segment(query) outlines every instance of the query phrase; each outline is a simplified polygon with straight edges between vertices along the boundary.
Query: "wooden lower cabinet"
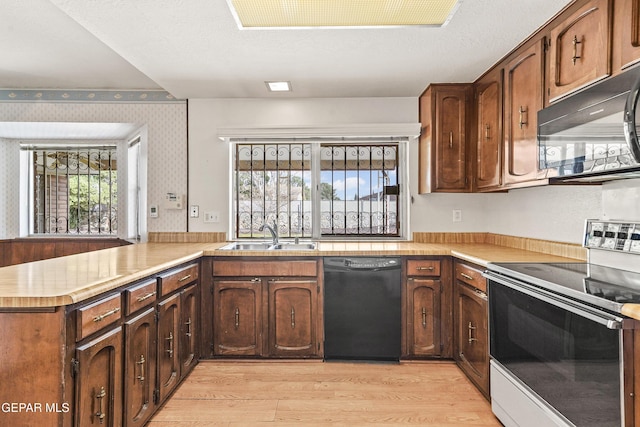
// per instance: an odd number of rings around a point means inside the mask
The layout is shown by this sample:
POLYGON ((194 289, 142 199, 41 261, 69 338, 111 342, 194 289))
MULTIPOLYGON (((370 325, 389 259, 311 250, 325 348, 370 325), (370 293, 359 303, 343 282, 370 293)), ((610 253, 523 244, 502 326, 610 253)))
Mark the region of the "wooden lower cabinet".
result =
POLYGON ((76 396, 75 403, 75 426, 104 426, 113 427, 122 425, 122 368, 123 346, 122 328, 118 326, 105 334, 77 347, 75 362, 78 368, 75 377, 76 396))
POLYGON ((199 337, 200 338, 198 321, 199 317, 199 286, 195 284, 185 289, 181 292, 181 327, 179 345, 180 346, 179 357, 181 369, 181 378, 184 378, 193 368, 196 364, 198 359, 199 337))
POLYGON ((178 342, 180 331, 180 294, 175 294, 162 300, 158 305, 158 376, 159 400, 162 401, 171 393, 178 384, 180 379, 180 361, 178 355, 178 342))
POLYGON ((323 354, 323 328, 322 305, 321 263, 320 259, 294 259, 289 261, 258 259, 253 260, 243 259, 212 259, 213 283, 212 287, 213 301, 213 340, 214 356, 270 357, 277 358, 321 358, 323 354))
POLYGON ((214 280, 213 288, 214 300, 214 355, 259 356, 262 352, 262 280, 250 279, 252 280, 214 280))
POLYGON ((150 308, 139 315, 124 323, 125 334, 124 397, 124 418, 126 426, 144 426, 154 411, 156 406, 154 401, 155 393, 157 358, 157 334, 155 308, 150 308))
POLYGON ((469 265, 457 262, 455 267, 456 277, 454 287, 454 314, 455 354, 454 358, 461 369, 483 394, 488 400, 489 396, 489 348, 488 325, 488 307, 486 291, 486 281, 482 276, 481 271, 469 265))
POLYGON ((319 286, 317 280, 268 280, 269 320, 269 346, 268 355, 276 357, 306 357, 316 356, 320 349, 317 333, 318 305, 319 286))
POLYGON ((452 293, 450 284, 451 274, 451 262, 449 257, 410 257, 405 260, 405 275, 403 280, 402 299, 403 303, 402 312, 403 319, 402 326, 402 358, 452 358, 452 293))
POLYGON ((440 340, 440 298, 442 286, 440 280, 435 280, 416 278, 409 278, 406 285, 407 303, 407 355, 412 356, 439 356, 441 351, 440 340))

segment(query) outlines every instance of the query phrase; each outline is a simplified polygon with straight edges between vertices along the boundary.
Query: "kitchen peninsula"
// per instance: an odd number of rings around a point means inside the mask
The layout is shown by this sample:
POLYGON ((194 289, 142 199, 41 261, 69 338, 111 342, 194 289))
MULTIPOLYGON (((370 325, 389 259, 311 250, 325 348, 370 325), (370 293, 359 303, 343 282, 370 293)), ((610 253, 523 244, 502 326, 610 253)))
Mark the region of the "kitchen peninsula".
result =
MULTIPOLYGON (((30 404, 40 404, 42 411, 15 411, 1 416, 11 418, 12 425, 25 425, 36 421, 43 425, 83 425, 83 420, 115 418, 115 425, 143 425, 186 375, 199 358, 213 358, 213 267, 217 259, 306 260, 311 259, 321 263, 322 257, 336 255, 360 256, 373 255, 392 255, 415 259, 439 259, 452 270, 454 259, 481 268, 489 262, 528 261, 544 262, 579 261, 584 259, 583 249, 578 246, 481 233, 456 234, 420 233, 410 242, 320 242, 314 251, 219 251, 225 243, 153 243, 132 245, 0 268, 0 311, 2 338, 2 402, 30 404)), ((449 319, 441 341, 448 342, 441 357, 451 359, 453 355, 452 292, 454 271, 442 271, 443 316, 449 319)), ((407 353, 408 358, 421 356, 407 353)))

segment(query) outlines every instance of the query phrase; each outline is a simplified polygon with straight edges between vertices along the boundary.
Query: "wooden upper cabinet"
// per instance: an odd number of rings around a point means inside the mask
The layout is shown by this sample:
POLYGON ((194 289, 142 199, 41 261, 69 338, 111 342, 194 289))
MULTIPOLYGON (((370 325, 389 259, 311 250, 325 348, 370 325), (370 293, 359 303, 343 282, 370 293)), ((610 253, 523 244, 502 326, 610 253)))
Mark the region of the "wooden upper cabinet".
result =
POLYGON ((610 75, 611 39, 611 0, 590 0, 556 25, 550 30, 549 51, 548 97, 551 102, 591 83, 610 75))
POLYGON ((636 63, 640 60, 640 0, 616 0, 614 4, 613 37, 612 52, 614 73, 636 63))
POLYGON ((420 194, 435 192, 464 192, 469 190, 467 175, 467 157, 468 141, 467 120, 470 115, 468 112, 471 99, 472 88, 471 84, 438 84, 429 86, 420 99, 420 119, 422 126, 419 149, 419 190, 420 194))
POLYGON ((507 61, 504 72, 505 78, 505 101, 504 168, 504 186, 526 183, 535 183, 537 179, 542 177, 538 169, 537 122, 537 113, 543 104, 543 96, 542 92, 544 59, 543 52, 544 39, 539 39, 519 50, 514 57, 507 61))
POLYGON ((475 151, 476 155, 476 160, 474 190, 479 191, 487 191, 500 188, 502 184, 502 145, 503 137, 502 133, 503 103, 503 71, 502 67, 497 67, 476 82, 475 87, 475 94, 477 113, 477 125, 475 151))

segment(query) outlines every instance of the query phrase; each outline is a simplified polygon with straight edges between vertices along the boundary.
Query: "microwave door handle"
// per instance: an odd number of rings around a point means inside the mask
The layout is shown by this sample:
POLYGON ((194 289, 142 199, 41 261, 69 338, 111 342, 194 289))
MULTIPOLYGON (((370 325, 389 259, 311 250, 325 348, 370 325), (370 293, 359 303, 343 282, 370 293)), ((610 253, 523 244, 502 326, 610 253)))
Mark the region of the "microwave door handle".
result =
POLYGON ((489 272, 485 272, 485 276, 491 280, 515 290, 565 310, 582 317, 589 319, 610 329, 623 329, 623 319, 619 317, 611 315, 594 310, 587 306, 579 305, 573 301, 521 282, 512 281, 500 276, 496 276, 489 272))
POLYGON ((638 79, 629 93, 626 101, 623 120, 623 126, 626 143, 635 161, 640 163, 640 142, 638 138, 636 123, 636 116, 638 105, 638 99, 640 96, 640 79, 638 79))

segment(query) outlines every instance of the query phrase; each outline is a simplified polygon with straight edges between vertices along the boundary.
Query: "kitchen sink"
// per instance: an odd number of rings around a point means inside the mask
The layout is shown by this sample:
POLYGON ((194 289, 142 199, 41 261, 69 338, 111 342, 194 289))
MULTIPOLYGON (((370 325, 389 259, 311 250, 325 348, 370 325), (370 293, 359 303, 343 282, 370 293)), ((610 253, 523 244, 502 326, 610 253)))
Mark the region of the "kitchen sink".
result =
POLYGON ((268 242, 254 242, 250 243, 246 242, 234 242, 219 248, 223 250, 227 250, 260 251, 271 250, 273 245, 272 243, 268 242))
POLYGON ((282 243, 272 246, 274 250, 315 250, 317 247, 317 243, 315 242, 296 243, 290 242, 286 242, 282 243))
POLYGON ((296 251, 301 250, 314 250, 318 247, 316 242, 305 242, 301 243, 287 242, 282 242, 274 245, 272 242, 233 242, 220 248, 222 250, 254 251, 288 250, 292 250, 296 251))

